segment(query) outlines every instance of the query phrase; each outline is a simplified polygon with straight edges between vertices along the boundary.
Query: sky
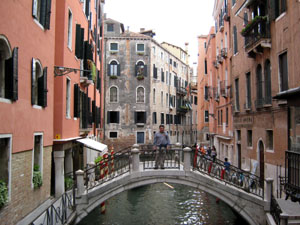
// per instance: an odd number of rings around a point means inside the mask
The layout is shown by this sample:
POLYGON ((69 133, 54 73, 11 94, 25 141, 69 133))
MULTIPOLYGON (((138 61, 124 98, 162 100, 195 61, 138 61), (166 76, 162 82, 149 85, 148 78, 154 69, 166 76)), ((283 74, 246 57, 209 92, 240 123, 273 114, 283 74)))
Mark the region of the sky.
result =
POLYGON ((185 50, 185 42, 189 43, 190 66, 197 61, 197 49, 198 45, 196 36, 208 34, 210 27, 214 25, 212 13, 213 12, 214 0, 132 0, 105 0, 104 12, 107 14, 107 18, 111 18, 124 24, 125 30, 129 25, 129 30, 133 32, 139 32, 141 27, 147 30, 152 29, 157 35, 153 38, 160 43, 163 42, 167 42, 180 47, 185 50))

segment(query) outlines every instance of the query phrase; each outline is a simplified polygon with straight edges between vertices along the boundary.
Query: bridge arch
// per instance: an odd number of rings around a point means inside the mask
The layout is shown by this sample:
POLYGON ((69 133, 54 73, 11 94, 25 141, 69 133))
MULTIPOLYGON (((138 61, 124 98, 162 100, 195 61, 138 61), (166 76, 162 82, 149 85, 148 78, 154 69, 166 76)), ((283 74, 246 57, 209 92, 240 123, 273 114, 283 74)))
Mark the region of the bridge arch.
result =
POLYGON ((246 220, 250 225, 263 224, 265 220, 264 207, 264 201, 243 191, 223 183, 208 176, 192 171, 178 171, 172 170, 166 171, 144 171, 126 174, 113 180, 98 186, 81 196, 81 198, 76 200, 79 207, 77 207, 77 222, 84 218, 91 211, 103 202, 120 193, 131 189, 146 185, 165 182, 170 183, 181 184, 199 189, 208 193, 222 200, 232 208, 246 220))

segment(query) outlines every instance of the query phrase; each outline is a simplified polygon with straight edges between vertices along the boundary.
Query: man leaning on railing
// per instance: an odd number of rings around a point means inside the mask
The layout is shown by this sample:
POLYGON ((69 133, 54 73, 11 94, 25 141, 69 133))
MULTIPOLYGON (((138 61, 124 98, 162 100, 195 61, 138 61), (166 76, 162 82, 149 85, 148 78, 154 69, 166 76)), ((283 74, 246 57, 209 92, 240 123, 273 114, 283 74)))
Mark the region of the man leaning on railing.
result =
POLYGON ((156 150, 155 165, 154 169, 158 169, 159 165, 161 169, 164 169, 164 163, 166 155, 166 150, 169 149, 170 145, 170 141, 169 136, 164 130, 164 125, 160 125, 159 128, 159 132, 156 133, 154 137, 154 150, 156 150))

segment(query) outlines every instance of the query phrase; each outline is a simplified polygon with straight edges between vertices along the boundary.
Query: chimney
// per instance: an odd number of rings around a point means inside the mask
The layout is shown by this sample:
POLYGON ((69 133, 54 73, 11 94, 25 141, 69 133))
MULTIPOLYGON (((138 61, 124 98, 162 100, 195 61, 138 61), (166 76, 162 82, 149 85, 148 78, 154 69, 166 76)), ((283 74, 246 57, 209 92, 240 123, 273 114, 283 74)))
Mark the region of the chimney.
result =
POLYGON ((145 28, 140 28, 140 32, 144 32, 145 30, 145 28))

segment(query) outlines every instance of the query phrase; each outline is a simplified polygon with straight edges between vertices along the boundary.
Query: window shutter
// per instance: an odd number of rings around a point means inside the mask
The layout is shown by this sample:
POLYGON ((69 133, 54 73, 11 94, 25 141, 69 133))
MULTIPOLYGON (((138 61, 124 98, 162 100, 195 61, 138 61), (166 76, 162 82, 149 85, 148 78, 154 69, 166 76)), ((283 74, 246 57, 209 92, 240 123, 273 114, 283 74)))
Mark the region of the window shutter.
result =
POLYGON ((118 64, 117 67, 117 76, 120 76, 120 64, 118 64))
POLYGON ((94 99, 92 102, 92 120, 96 125, 97 120, 96 119, 96 107, 94 99))
POLYGON ((144 76, 147 77, 147 65, 144 65, 144 76))
POLYGON ((38 19, 37 17, 38 11, 37 13, 38 7, 37 9, 38 0, 33 0, 32 9, 32 16, 37 19, 38 19))
POLYGON ((107 124, 111 123, 110 122, 110 111, 107 111, 107 124))
POLYGON ((5 60, 5 98, 15 101, 18 99, 18 48, 14 48, 13 52, 12 57, 7 60, 5 60))
POLYGON ((87 109, 86 111, 87 106, 86 108, 87 102, 87 95, 84 93, 82 93, 82 128, 87 128, 87 123, 86 125, 87 117, 87 109))
POLYGON ((90 0, 86 0, 85 11, 86 16, 88 19, 90 12, 90 7, 89 9, 90 5, 90 0))
POLYGON ((137 112, 134 112, 134 119, 136 125, 137 122, 137 112))
POLYGON ((120 121, 120 113, 121 112, 117 111, 117 118, 116 123, 118 123, 119 125, 120 121))
POLYGON ((31 104, 34 105, 35 103, 35 98, 36 98, 34 90, 35 90, 36 86, 36 67, 35 60, 36 59, 32 58, 32 62, 31 75, 31 104))
POLYGON ((110 76, 111 76, 111 74, 110 71, 111 73, 110 68, 110 64, 107 64, 107 75, 110 76))
POLYGON ((235 55, 238 51, 238 45, 237 40, 238 42, 237 37, 237 30, 236 26, 233 27, 234 39, 234 53, 235 55))
POLYGON ((18 47, 16 47, 15 49, 14 47, 13 54, 13 66, 12 70, 13 70, 12 74, 13 78, 12 87, 12 100, 14 101, 18 100, 18 47))
POLYGON ((143 122, 146 123, 147 115, 146 117, 147 113, 145 111, 144 114, 143 122))
POLYGON ((84 57, 84 28, 79 29, 81 30, 81 33, 79 43, 79 55, 80 59, 83 59, 84 57))
POLYGON ((45 23, 44 28, 49 30, 50 28, 51 8, 51 0, 47 0, 46 3, 46 10, 45 19, 45 23))
POLYGON ((40 6, 40 19, 39 21, 41 25, 45 28, 46 12, 46 1, 44 0, 40 1, 39 1, 41 5, 40 6))
POLYGON ((135 76, 137 76, 138 66, 139 65, 135 65, 135 76))
POLYGON ((43 76, 38 79, 38 96, 39 94, 38 101, 39 101, 38 104, 39 105, 43 107, 46 107, 47 105, 47 91, 48 93, 47 86, 47 68, 46 66, 43 70, 43 76))
POLYGON ((82 59, 82 54, 81 49, 82 51, 81 33, 81 29, 80 24, 76 24, 76 33, 75 48, 75 54, 78 59, 82 59))
POLYGON ((74 117, 78 118, 79 116, 79 89, 78 84, 74 84, 74 117))
POLYGON ((271 22, 273 20, 275 20, 276 16, 276 11, 275 0, 270 0, 270 18, 271 22))

